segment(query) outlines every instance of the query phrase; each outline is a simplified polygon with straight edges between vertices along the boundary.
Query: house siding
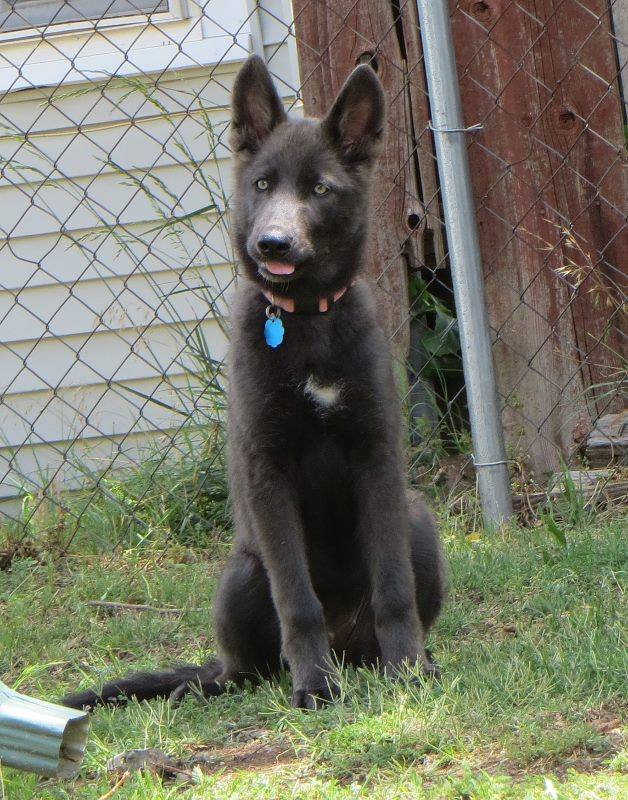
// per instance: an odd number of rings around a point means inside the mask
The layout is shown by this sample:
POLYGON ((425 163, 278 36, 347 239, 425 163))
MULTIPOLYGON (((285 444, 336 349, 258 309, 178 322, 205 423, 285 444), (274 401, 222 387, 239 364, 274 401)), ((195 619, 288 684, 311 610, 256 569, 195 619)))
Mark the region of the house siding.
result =
MULTIPOLYGON (((239 66, 253 48, 254 29, 243 22, 249 13, 245 0, 238 0, 221 22, 233 36, 195 24, 189 45, 212 61, 162 68, 143 74, 147 55, 138 58, 141 70, 113 64, 116 80, 79 81, 73 73, 65 84, 24 89, 19 81, 9 81, 7 60, 17 63, 35 48, 31 41, 0 41, 0 53, 5 55, 0 81, 6 91, 0 101, 0 209, 0 513, 16 513, 22 495, 50 482, 59 490, 80 486, 88 472, 128 466, 180 427, 186 410, 185 387, 194 364, 184 336, 199 327, 207 341, 212 357, 221 361, 227 351, 224 330, 214 317, 207 293, 217 297, 222 314, 233 286, 233 270, 227 232, 215 209, 196 216, 193 229, 180 225, 178 238, 159 230, 161 214, 180 217, 210 205, 207 180, 231 192, 231 163, 228 148, 220 142, 214 150, 206 133, 206 119, 219 137, 227 128, 231 87, 239 66), (143 394, 182 412, 142 399, 143 394), (203 284, 207 292, 188 291, 203 284), (132 84, 139 76, 145 88, 132 84), (149 187, 157 205, 143 187, 149 187)), ((264 4, 273 16, 261 11, 259 20, 264 49, 289 105, 298 82, 292 43, 284 42, 291 13, 287 0, 273 0, 264 4)), ((112 55, 101 41, 90 43, 89 57, 107 71, 112 55)), ((42 77, 50 48, 44 43, 44 54, 28 61, 42 77)), ((145 50, 159 50, 159 30, 144 31, 155 40, 145 50)), ((189 19, 167 23, 180 36, 189 19)), ((47 74, 57 76, 61 67, 48 62, 47 74)), ((114 34, 129 39, 131 31, 124 28, 114 34)))

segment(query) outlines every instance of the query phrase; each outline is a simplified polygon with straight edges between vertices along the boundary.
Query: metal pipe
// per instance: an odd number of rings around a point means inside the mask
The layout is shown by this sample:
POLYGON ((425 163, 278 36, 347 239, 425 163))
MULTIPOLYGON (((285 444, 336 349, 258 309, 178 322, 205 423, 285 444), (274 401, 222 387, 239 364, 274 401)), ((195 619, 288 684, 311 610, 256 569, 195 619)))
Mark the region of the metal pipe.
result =
POLYGON ((251 52, 256 55, 260 56, 266 62, 260 14, 260 7, 259 0, 247 0, 247 7, 250 32, 251 52))
POLYGON ((466 145, 466 134, 477 127, 465 128, 462 114, 448 4, 445 0, 417 0, 436 151, 460 337, 474 453, 474 461, 485 523, 493 527, 502 524, 512 515, 512 501, 491 350, 490 335, 483 290, 482 265, 474 210, 466 145))
POLYGON ((45 776, 69 777, 77 771, 83 757, 88 735, 89 717, 87 713, 28 697, 13 690, 0 681, 0 764, 45 776))

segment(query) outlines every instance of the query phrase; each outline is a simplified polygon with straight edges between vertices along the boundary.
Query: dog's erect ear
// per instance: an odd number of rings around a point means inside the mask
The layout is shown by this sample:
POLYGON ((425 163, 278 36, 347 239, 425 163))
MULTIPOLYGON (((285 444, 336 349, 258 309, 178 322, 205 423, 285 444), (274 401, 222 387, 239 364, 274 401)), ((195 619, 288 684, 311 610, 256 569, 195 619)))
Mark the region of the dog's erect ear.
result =
POLYGON ((340 152, 346 161, 355 162, 369 160, 376 154, 379 141, 381 140, 385 114, 385 99, 381 83, 372 68, 365 64, 354 69, 342 88, 331 109, 322 123, 324 135, 340 152))
POLYGON ((281 100, 275 88, 267 68, 260 56, 251 56, 242 67, 235 81, 232 100, 231 145, 235 152, 255 152, 276 125, 285 120, 286 116, 281 100))

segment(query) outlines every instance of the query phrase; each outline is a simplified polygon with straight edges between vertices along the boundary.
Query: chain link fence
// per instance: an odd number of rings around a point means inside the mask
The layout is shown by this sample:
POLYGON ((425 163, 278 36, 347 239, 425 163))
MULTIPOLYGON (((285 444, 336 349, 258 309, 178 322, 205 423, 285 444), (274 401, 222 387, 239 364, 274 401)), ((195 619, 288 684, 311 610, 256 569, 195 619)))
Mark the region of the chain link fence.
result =
MULTIPOLYGON (((458 331, 417 10, 414 1, 237 0, 223 1, 1 2, 0 7, 0 217, 0 559, 5 567, 16 552, 71 551, 81 541, 99 549, 153 542, 208 542, 229 525, 224 471, 224 369, 228 301, 237 276, 228 230, 231 172, 227 135, 230 92, 238 68, 251 51, 263 55, 287 104, 295 113, 322 114, 355 63, 371 62, 383 81, 389 102, 387 136, 375 181, 373 236, 366 263, 398 367, 407 419, 411 482, 431 490, 470 525, 477 510, 473 458, 458 331)), ((494 1, 449 3, 456 54, 494 358, 515 506, 527 518, 537 514, 550 493, 574 488, 596 498, 625 495, 625 361, 626 121, 621 82, 626 80, 626 15, 618 2, 567 0, 534 4, 494 1), (589 465, 606 468, 591 478, 589 465)))

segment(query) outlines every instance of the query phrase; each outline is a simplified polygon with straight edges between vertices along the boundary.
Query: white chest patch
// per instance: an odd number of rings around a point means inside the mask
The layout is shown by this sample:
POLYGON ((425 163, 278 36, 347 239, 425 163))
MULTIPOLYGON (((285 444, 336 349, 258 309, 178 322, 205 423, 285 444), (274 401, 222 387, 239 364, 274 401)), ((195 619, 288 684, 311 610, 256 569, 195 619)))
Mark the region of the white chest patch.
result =
POLYGON ((320 407, 326 410, 331 408, 338 402, 341 392, 341 388, 340 384, 325 384, 319 383, 311 374, 304 385, 304 394, 320 407))

